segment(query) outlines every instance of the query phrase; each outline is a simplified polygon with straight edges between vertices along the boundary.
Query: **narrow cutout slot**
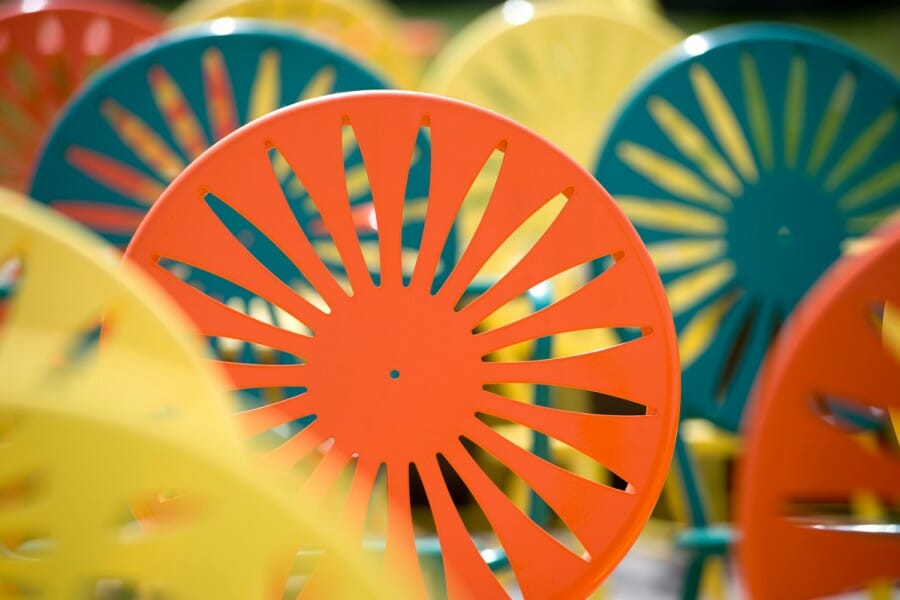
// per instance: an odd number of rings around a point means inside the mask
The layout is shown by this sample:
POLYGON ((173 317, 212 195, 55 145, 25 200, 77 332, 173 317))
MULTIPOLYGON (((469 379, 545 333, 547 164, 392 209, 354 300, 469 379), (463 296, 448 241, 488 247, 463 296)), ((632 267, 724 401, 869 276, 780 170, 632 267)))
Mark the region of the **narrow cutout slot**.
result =
POLYGON ((493 282, 501 276, 513 269, 519 262, 544 235, 547 230, 558 217, 568 202, 568 198, 563 192, 552 198, 533 213, 506 238, 479 270, 473 281, 473 286, 484 287, 486 282, 493 282))
MULTIPOLYGON (((463 255, 483 218, 486 209, 496 184, 505 155, 506 141, 501 141, 488 157, 473 182, 460 206, 454 227, 456 236, 456 260, 463 255)), ((433 282, 432 293, 436 293, 442 284, 442 279, 436 277, 433 282)), ((449 270, 455 267, 455 262, 449 270)))
MULTIPOLYGON (((498 537, 481 507, 472 497, 471 492, 450 463, 442 454, 438 454, 437 459, 440 469, 449 488, 451 481, 460 483, 466 496, 473 500, 461 508, 457 503, 458 508, 464 524, 475 545, 480 551, 482 558, 488 564, 488 556, 495 556, 498 551, 504 552, 498 537)), ((518 587, 515 574, 511 569, 504 577, 506 585, 514 588, 518 587)), ((470 444, 466 451, 471 452, 470 444)), ((465 442, 463 447, 469 442, 465 442)))
MULTIPOLYGON (((535 311, 539 306, 552 304, 567 297, 607 271, 615 264, 617 259, 610 255, 605 255, 592 260, 566 269, 536 284, 521 294, 502 305, 482 320, 475 328, 479 331, 487 331, 505 326, 524 318, 535 311)), ((456 310, 462 310, 465 306, 461 304, 456 310)))
POLYGON ((65 347, 55 361, 54 367, 60 371, 75 369, 96 358, 103 326, 103 319, 98 317, 87 322, 67 342, 65 347))
POLYGON ((728 351, 724 365, 716 387, 716 400, 719 405, 724 404, 728 396, 728 392, 741 364, 753 330, 758 320, 760 309, 758 302, 753 302, 748 309, 728 351))
POLYGON ((378 468, 375 479, 375 483, 372 490, 369 501, 365 524, 365 531, 375 539, 383 540, 387 534, 387 514, 388 510, 387 473, 387 466, 383 462, 378 468))
MULTIPOLYGON (((292 260, 269 238, 252 223, 222 200, 213 194, 208 192, 204 197, 207 204, 216 216, 230 232, 264 268, 277 278, 289 286, 295 286, 304 285, 312 291, 313 287, 292 260)), ((319 299, 318 308, 327 314, 331 310, 317 292, 314 293, 319 299)))
MULTIPOLYGON (((581 556, 586 550, 578 539, 539 494, 511 469, 492 455, 466 438, 460 438, 473 460, 479 463, 494 484, 539 527, 562 542, 569 550, 581 556)), ((507 432, 511 437, 526 440, 534 433, 530 430, 522 432, 507 432)), ((518 424, 511 427, 526 429, 518 424)))
MULTIPOLYGON (((425 117, 417 135, 408 173, 402 219, 402 269, 404 285, 408 285, 417 257, 422 237, 430 193, 431 171, 429 120, 425 117)), ((446 277, 446 265, 442 259, 437 266, 436 277, 442 280, 446 277)))
MULTIPOLYGON (((549 440, 549 446, 550 462, 562 467, 587 479, 603 482, 611 487, 627 491, 630 485, 621 474, 616 473, 598 461, 566 443, 551 436, 546 436, 549 440)), ((476 417, 510 442, 531 452, 535 430, 499 417, 476 413, 476 417)), ((542 432, 536 432, 542 435, 547 435, 542 432)))
MULTIPOLYGON (((158 257, 157 263, 185 283, 215 301, 262 324, 279 326, 285 322, 282 316, 283 310, 267 300, 255 295, 252 291, 208 271, 165 257, 158 257)), ((226 361, 268 364, 276 362, 284 364, 299 364, 303 362, 303 358, 280 348, 275 348, 232 338, 213 336, 207 336, 214 354, 226 361)), ((294 317, 293 322, 284 328, 304 336, 310 330, 294 317)))
POLYGON ((21 256, 13 255, 0 261, 0 329, 3 326, 8 316, 13 304, 23 276, 23 262, 21 256))
POLYGON ((352 124, 347 121, 342 127, 341 133, 344 152, 344 162, 345 184, 357 235, 364 249, 363 256, 370 274, 376 286, 380 285, 380 256, 378 250, 378 229, 368 173, 352 124))

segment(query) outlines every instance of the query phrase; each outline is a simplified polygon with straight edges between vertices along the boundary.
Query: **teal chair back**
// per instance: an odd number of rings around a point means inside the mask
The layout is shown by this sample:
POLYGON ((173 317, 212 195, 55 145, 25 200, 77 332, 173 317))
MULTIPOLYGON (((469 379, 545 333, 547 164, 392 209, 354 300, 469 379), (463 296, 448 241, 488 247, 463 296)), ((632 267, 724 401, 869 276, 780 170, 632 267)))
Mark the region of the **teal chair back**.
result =
POLYGON ((626 101, 608 136, 594 173, 628 215, 651 252, 665 284, 678 331, 683 373, 682 417, 703 417, 732 432, 738 429, 748 393, 761 362, 784 319, 811 284, 841 254, 846 245, 888 217, 900 204, 900 85, 895 77, 860 53, 824 35, 797 27, 768 24, 730 26, 689 37, 652 72, 626 101))

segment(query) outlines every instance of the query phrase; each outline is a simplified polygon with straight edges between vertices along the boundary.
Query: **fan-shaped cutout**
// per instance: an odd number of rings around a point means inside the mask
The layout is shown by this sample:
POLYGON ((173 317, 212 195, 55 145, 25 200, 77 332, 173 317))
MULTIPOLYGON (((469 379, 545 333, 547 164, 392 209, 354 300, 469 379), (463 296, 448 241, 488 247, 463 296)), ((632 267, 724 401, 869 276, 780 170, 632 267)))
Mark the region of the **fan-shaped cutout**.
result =
MULTIPOLYGON (((460 489, 458 493, 470 499, 465 506, 465 518, 463 523, 473 541, 471 543, 477 547, 476 540, 482 540, 486 545, 503 548, 490 520, 481 507, 478 500, 474 498, 468 485, 451 463, 443 454, 438 454, 436 459, 448 489, 460 489)), ((507 574, 508 580, 507 585, 514 588, 518 586, 515 570, 507 574)), ((489 557, 479 552, 479 556, 485 563, 486 568, 489 564, 489 557)), ((445 564, 445 572, 449 566, 445 564)), ((471 455, 465 454, 472 460, 471 455)), ((501 491, 501 488, 497 487, 497 491, 501 491)), ((495 485, 492 481, 489 485, 495 485)))
POLYGON ((510 271, 541 238, 563 210, 572 191, 568 190, 553 197, 534 212, 509 235, 481 267, 475 276, 474 281, 493 278, 496 273, 505 273, 510 271))
POLYGON ((378 230, 377 219, 372 197, 371 186, 364 156, 360 148, 351 122, 346 117, 342 127, 341 136, 345 160, 345 168, 344 172, 347 195, 350 200, 355 228, 360 239, 360 243, 364 246, 363 257, 371 277, 376 285, 380 285, 380 273, 381 269, 378 250, 378 230))
POLYGON ((724 404, 729 394, 729 390, 737 374, 737 370, 741 364, 749 342, 752 331, 760 316, 760 308, 757 302, 751 302, 746 308, 736 333, 732 340, 717 382, 716 400, 720 405, 724 404))
POLYGON ((866 444, 874 442, 889 447, 897 447, 896 435, 893 429, 890 412, 881 407, 869 405, 862 402, 831 396, 821 396, 812 401, 812 408, 824 421, 848 434, 855 435, 868 435, 866 444))
MULTIPOLYGON (((295 288, 302 285, 312 287, 305 276, 289 257, 268 237, 249 220, 211 192, 206 192, 205 199, 207 204, 219 220, 228 230, 254 258, 277 278, 288 285, 295 288)), ((327 314, 332 310, 317 291, 307 290, 311 297, 310 301, 320 310, 327 314)))
MULTIPOLYGON (((461 441, 472 459, 480 464, 485 472, 497 488, 503 491, 509 499, 523 510, 534 523, 559 540, 574 554, 582 555, 586 550, 574 534, 539 494, 529 486, 527 482, 505 464, 470 440, 461 437, 461 441)), ((505 429, 505 437, 520 447, 527 448, 533 444, 533 440, 529 440, 527 434, 534 433, 528 430, 525 437, 505 429)))
MULTIPOLYGON (((407 178, 405 196, 406 200, 404 204, 401 224, 402 228, 402 248, 412 248, 417 249, 402 259, 402 266, 404 281, 408 284, 418 258, 418 249, 421 238, 421 225, 424 221, 428 210, 428 201, 432 176, 432 166, 430 160, 425 160, 421 148, 430 148, 430 131, 428 127, 429 122, 427 115, 422 121, 422 125, 419 130, 410 164, 410 172, 407 178), (415 181, 413 181, 414 169, 420 169, 415 181), (414 184, 419 181, 423 183, 419 185, 414 184)), ((448 267, 443 261, 439 261, 436 270, 436 278, 443 278, 448 267)))
POLYGON ((507 142, 502 139, 486 158, 480 169, 469 188, 458 209, 458 215, 456 223, 457 247, 458 256, 462 256, 469 245, 474 236, 487 208, 493 190, 499 177, 505 154, 507 142))
MULTIPOLYGON (((23 265, 21 256, 15 254, 6 257, 0 260, 0 326, 1 328, 6 318, 14 303, 15 297, 23 276, 23 265)), ((0 335, 2 335, 2 329, 0 329, 0 335)))
MULTIPOLYGON (((299 339, 308 337, 309 328, 304 325, 300 327, 294 323, 300 323, 299 319, 288 313, 289 320, 279 316, 285 310, 236 283, 205 270, 170 258, 158 257, 157 264, 178 280, 180 285, 190 288, 209 301, 247 319, 271 328, 275 326, 273 315, 279 315, 278 324, 285 331, 299 339), (216 290, 229 290, 228 299, 224 298, 224 294, 216 290), (208 288, 215 291, 207 292, 208 288), (284 328, 283 323, 289 326, 284 328)), ((244 360, 248 362, 264 361, 270 358, 273 350, 293 355, 293 362, 300 365, 303 361, 303 356, 282 345, 263 343, 257 339, 249 340, 204 332, 210 340, 216 353, 224 358, 231 360, 244 360)))
POLYGON ((96 317, 89 320, 67 340, 66 346, 60 349, 60 353, 54 364, 54 375, 60 376, 70 371, 84 368, 84 363, 95 359, 99 350, 101 335, 105 322, 105 328, 114 327, 114 317, 108 314, 101 318, 96 317))
MULTIPOLYGON (((594 458, 587 455, 563 441, 548 435, 550 441, 551 455, 555 458, 554 462, 558 464, 569 464, 587 479, 604 481, 603 475, 608 473, 614 476, 613 482, 626 482, 617 488, 633 494, 633 490, 625 478, 594 458), (560 460, 559 456, 566 456, 565 460, 560 460)), ((538 434, 547 436, 547 433, 492 415, 477 413, 476 417, 486 425, 493 425, 493 430, 508 441, 526 450, 530 449, 532 435, 538 434)))

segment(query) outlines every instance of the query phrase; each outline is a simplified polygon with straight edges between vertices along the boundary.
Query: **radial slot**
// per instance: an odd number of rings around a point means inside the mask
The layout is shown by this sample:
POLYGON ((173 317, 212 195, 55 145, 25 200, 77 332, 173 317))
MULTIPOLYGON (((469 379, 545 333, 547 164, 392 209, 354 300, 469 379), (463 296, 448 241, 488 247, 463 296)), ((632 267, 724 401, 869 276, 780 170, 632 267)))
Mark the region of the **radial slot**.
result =
MULTIPOLYGON (((590 539, 582 540, 578 538, 579 531, 570 529, 566 520, 572 517, 567 511, 561 515, 553 508, 564 509, 569 508, 559 501, 561 495, 551 492, 549 481, 557 481, 573 490, 579 487, 583 491, 592 486, 604 486, 630 493, 628 482, 599 462, 562 441, 553 438, 549 439, 549 457, 545 459, 537 456, 529 450, 534 444, 533 436, 542 435, 526 427, 503 420, 492 422, 490 431, 484 428, 479 434, 480 442, 474 442, 478 448, 488 453, 500 466, 495 467, 493 474, 494 481, 500 489, 508 489, 507 495, 519 506, 526 508, 530 518, 539 526, 562 542, 572 553, 579 555, 585 555, 585 543, 590 543, 590 539), (510 464, 509 459, 512 454, 530 465, 519 473, 510 464), (507 480, 500 484, 504 472, 508 472, 507 480)), ((488 466, 485 470, 490 476, 493 470, 488 466)), ((483 422, 487 420, 482 414, 478 416, 483 422)), ((582 523, 574 522, 577 528, 582 523)))
POLYGON ((727 211, 732 205, 729 197, 711 187, 702 177, 683 165, 669 159, 649 148, 626 141, 617 144, 617 152, 623 162, 660 188, 677 197, 685 198, 721 212, 727 211))
MULTIPOLYGON (((568 200, 566 194, 562 193, 557 195, 541 206, 514 230, 500 245, 481 267, 472 281, 477 285, 479 281, 489 281, 499 273, 507 273, 513 269, 541 238, 563 210, 568 200)), ((569 287, 573 286, 573 282, 568 282, 569 287)))
POLYGON ((378 227, 369 178, 364 158, 360 150, 352 124, 348 122, 342 126, 342 141, 344 145, 345 163, 345 179, 347 194, 353 209, 354 222, 363 252, 363 256, 369 271, 376 285, 380 282, 381 263, 379 258, 378 227))
POLYGON ((102 320, 98 318, 91 319, 69 339, 65 347, 61 349, 58 361, 54 366, 60 375, 66 372, 85 368, 83 363, 95 359, 99 349, 102 327, 114 327, 114 315, 107 313, 102 320))
POLYGON ((203 75, 204 93, 206 100, 206 107, 212 135, 214 139, 220 139, 238 127, 238 118, 232 85, 224 57, 220 49, 213 47, 204 50, 201 58, 203 75))
POLYGON ((702 209, 675 202, 622 195, 617 197, 617 203, 635 224, 642 227, 672 234, 692 234, 704 236, 723 235, 727 230, 727 224, 722 217, 702 209))
POLYGON ((468 190, 458 210, 458 216, 456 221, 457 245, 458 252, 461 257, 474 237, 477 229, 483 218, 498 178, 499 178, 505 154, 506 142, 501 142, 499 146, 493 150, 482 165, 471 186, 468 190))
MULTIPOLYGON (((211 193, 207 193, 205 198, 208 205, 233 236, 254 256, 261 266, 265 266, 273 275, 295 290, 310 288, 309 282, 293 262, 279 247, 249 220, 211 193)), ((327 314, 331 309, 317 292, 311 290, 310 303, 327 314)))
MULTIPOLYGON (((524 423, 485 413, 477 413, 477 417, 481 422, 494 428, 494 435, 499 435, 524 450, 533 444, 532 436, 546 436, 549 441, 550 455, 552 462, 591 481, 598 481, 625 491, 628 485, 624 476, 603 463, 600 457, 590 455, 553 434, 552 427, 530 423, 524 423), (602 477, 608 473, 612 478, 602 477)), ((574 400, 570 395, 568 401, 554 403, 557 411, 567 411, 566 406, 577 408, 576 412, 588 415, 602 415, 639 418, 648 415, 648 408, 638 403, 603 394, 595 394, 588 397, 589 403, 584 402, 585 396, 574 400), (595 412, 584 410, 595 407, 599 409, 595 412)), ((485 439, 484 435, 491 435, 485 430, 480 430, 479 439, 485 439)), ((554 412, 558 417, 566 412, 554 412)), ((556 386, 558 390, 567 389, 556 386)), ((565 397, 562 393, 558 397, 565 397)))
MULTIPOLYGON (((430 131, 428 127, 429 119, 425 117, 418 133, 410 162, 409 173, 407 177, 402 217, 402 244, 401 267, 404 281, 407 285, 415 268, 422 231, 422 227, 427 213, 431 179, 431 162, 421 149, 430 147, 430 131)), ((450 265, 439 263, 436 270, 436 277, 442 279, 450 265)))
POLYGON ((216 354, 227 360, 241 360, 252 362, 271 360, 275 350, 283 360, 286 353, 294 356, 293 362, 302 362, 302 355, 296 352, 311 331, 297 319, 279 307, 241 286, 205 270, 177 261, 160 257, 158 261, 159 266, 172 274, 169 285, 183 286, 179 294, 189 296, 213 318, 216 313, 230 315, 230 326, 223 323, 221 317, 216 322, 213 331, 199 323, 202 332, 208 337, 216 354), (188 292, 184 287, 189 288, 195 292, 188 292))
POLYGON ((896 447, 897 442, 889 412, 881 407, 868 405, 857 401, 837 397, 823 396, 815 399, 811 402, 813 411, 828 424, 837 428, 848 434, 853 435, 862 443, 873 446, 883 445, 887 448, 896 447))
MULTIPOLYGON (((293 216, 296 224, 312 243, 314 249, 318 251, 325 264, 329 269, 333 280, 330 284, 337 283, 348 297, 353 292, 347 279, 341 258, 335 247, 332 237, 314 202, 310 197, 299 177, 276 147, 272 146, 268 150, 269 161, 281 187, 283 197, 293 216)), ((293 272, 293 287, 313 304, 326 312, 331 311, 326 302, 312 284, 299 271, 296 266, 286 266, 287 272, 293 272)), ((365 231, 365 227, 359 224, 357 229, 365 231)), ((294 261, 288 259, 287 262, 296 265, 294 261)))
POLYGON ((4 258, 0 259, 0 329, 8 317, 9 311, 13 308, 16 292, 24 275, 24 270, 22 258, 19 254, 7 254, 7 249, 0 247, 0 251, 4 252, 4 258))
POLYGON ((750 131, 753 136, 757 153, 765 170, 771 170, 774 165, 774 154, 772 136, 772 125, 766 98, 757 63, 752 53, 748 51, 742 51, 740 57, 740 67, 744 92, 747 104, 747 115, 750 131))
POLYGON ((840 157, 825 181, 825 188, 829 191, 837 190, 856 170, 863 166, 896 126, 898 109, 893 106, 876 116, 872 121, 853 141, 840 157))
POLYGON ((136 157, 154 173, 169 181, 178 175, 185 166, 183 159, 149 126, 142 120, 130 112, 113 99, 108 98, 101 103, 100 111, 116 134, 136 157))
POLYGON ((65 152, 66 160, 75 168, 91 178, 101 183, 117 194, 133 200, 135 203, 149 206, 153 204, 161 194, 164 189, 164 182, 154 177, 149 176, 110 157, 80 146, 71 146, 65 152))
POLYGON ((900 535, 900 506, 894 507, 879 506, 874 515, 872 511, 863 511, 855 507, 856 502, 821 502, 808 501, 790 503, 787 512, 787 519, 797 526, 821 530, 844 531, 861 535, 900 535), (859 514, 865 512, 869 514, 859 514))
POLYGON ((722 240, 684 239, 676 239, 652 243, 648 245, 648 251, 660 273, 675 273, 689 269, 702 268, 725 257, 727 250, 727 244, 722 240))
POLYGON ((761 309, 757 302, 751 301, 741 308, 741 317, 736 330, 731 338, 726 350, 720 373, 715 386, 715 399, 721 406, 732 394, 732 385, 736 377, 750 341, 753 330, 760 325, 759 321, 761 309))
POLYGON ((688 120, 674 107, 663 98, 655 97, 648 102, 648 109, 659 127, 664 131, 669 139, 685 157, 691 159, 707 178, 729 194, 734 195, 740 194, 742 190, 741 183, 721 156, 717 153, 708 139, 688 120))
POLYGON ((805 108, 806 102, 807 74, 807 62, 805 57, 801 52, 792 57, 789 69, 784 111, 784 121, 783 125, 785 138, 784 142, 785 154, 785 163, 788 168, 793 169, 797 167, 798 154, 803 131, 804 120, 802 112, 805 108))
MULTIPOLYGON (((412 520, 417 532, 423 532, 428 536, 436 536, 438 529, 418 466, 413 461, 409 466, 408 474, 405 480, 409 482, 407 493, 407 500, 412 511, 412 520)), ((424 582, 430 597, 442 598, 447 596, 447 585, 441 565, 441 545, 437 537, 427 538, 430 548, 417 547, 418 560, 423 567, 430 566, 434 568, 422 570, 430 571, 431 575, 424 582)), ((453 507, 461 511, 468 511, 472 496, 466 494, 465 498, 466 504, 462 504, 458 498, 460 489, 464 488, 462 482, 453 470, 449 468, 445 461, 438 461, 438 472, 445 483, 445 489, 449 494, 453 507), (447 478, 453 480, 448 483, 447 478)), ((484 524, 486 519, 478 519, 479 508, 476 506, 470 510, 475 512, 475 521, 484 524)), ((461 519, 460 526, 466 527, 461 519)), ((387 529, 390 531, 390 522, 387 529)), ((472 522, 471 517, 468 522, 472 522)))
POLYGON ((731 162, 738 169, 745 181, 755 182, 759 176, 746 138, 729 102, 708 70, 699 64, 689 67, 689 76, 697 99, 703 111, 704 116, 711 127, 719 143, 723 147, 731 162))
POLYGON ((835 85, 829 103, 824 112, 812 147, 807 169, 807 173, 812 175, 817 173, 826 159, 831 155, 836 137, 844 125, 847 113, 853 100, 857 83, 856 76, 853 71, 846 71, 835 85))
MULTIPOLYGON (((868 179, 859 183, 842 195, 838 202, 839 206, 846 211, 856 211, 877 200, 896 192, 900 186, 900 160, 890 165, 883 170, 874 174, 868 179)), ((888 211, 888 215, 893 214, 888 211)))
MULTIPOLYGON (((437 454, 437 461, 446 484, 451 491, 455 488, 459 490, 468 498, 468 502, 460 508, 464 524, 473 540, 473 543, 480 547, 488 547, 500 552, 504 550, 490 521, 463 479, 443 454, 437 454)), ((505 585, 512 587, 519 585, 516 580, 515 573, 509 573, 505 585)), ((467 448, 466 453, 474 463, 475 459, 471 453, 471 443, 461 438, 460 443, 467 448)), ((491 555, 482 550, 480 553, 487 566, 491 555)), ((481 466, 486 472, 490 472, 492 464, 482 464, 481 466)), ((504 489, 499 485, 497 489, 504 489)))
POLYGON ((487 331, 507 326, 531 314, 539 304, 544 304, 569 295, 583 283, 589 276, 588 269, 591 265, 586 262, 567 269, 544 280, 503 304, 488 315, 475 327, 476 331, 487 331))

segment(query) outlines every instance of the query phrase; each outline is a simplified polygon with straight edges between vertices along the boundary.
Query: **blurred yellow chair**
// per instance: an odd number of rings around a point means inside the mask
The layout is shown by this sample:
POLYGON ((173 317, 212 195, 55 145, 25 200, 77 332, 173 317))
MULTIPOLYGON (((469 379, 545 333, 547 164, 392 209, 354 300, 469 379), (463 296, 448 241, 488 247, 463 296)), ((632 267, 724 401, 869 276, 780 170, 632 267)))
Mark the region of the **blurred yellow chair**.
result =
POLYGON ((396 585, 388 595, 358 552, 344 542, 326 511, 261 468, 243 447, 227 410, 228 402, 196 343, 184 333, 185 323, 164 297, 137 276, 114 266, 113 253, 62 219, 8 192, 0 192, 0 265, 6 265, 0 309, 0 515, 0 597, 105 598, 136 593, 136 597, 219 598, 241 599, 279 596, 299 545, 326 552, 308 584, 323 597, 397 597, 396 585))
POLYGON ((556 144, 585 167, 591 167, 599 153, 599 141, 622 94, 649 64, 683 37, 677 29, 639 3, 613 1, 555 0, 536 2, 510 0, 485 14, 456 35, 438 55, 423 77, 422 88, 427 91, 466 100, 500 113, 534 130, 556 144))
POLYGON ((170 15, 171 24, 178 25, 228 17, 241 17, 282 21, 322 35, 362 58, 381 68, 398 86, 410 88, 416 84, 420 70, 414 49, 408 47, 399 16, 390 4, 381 0, 189 0, 170 15))

